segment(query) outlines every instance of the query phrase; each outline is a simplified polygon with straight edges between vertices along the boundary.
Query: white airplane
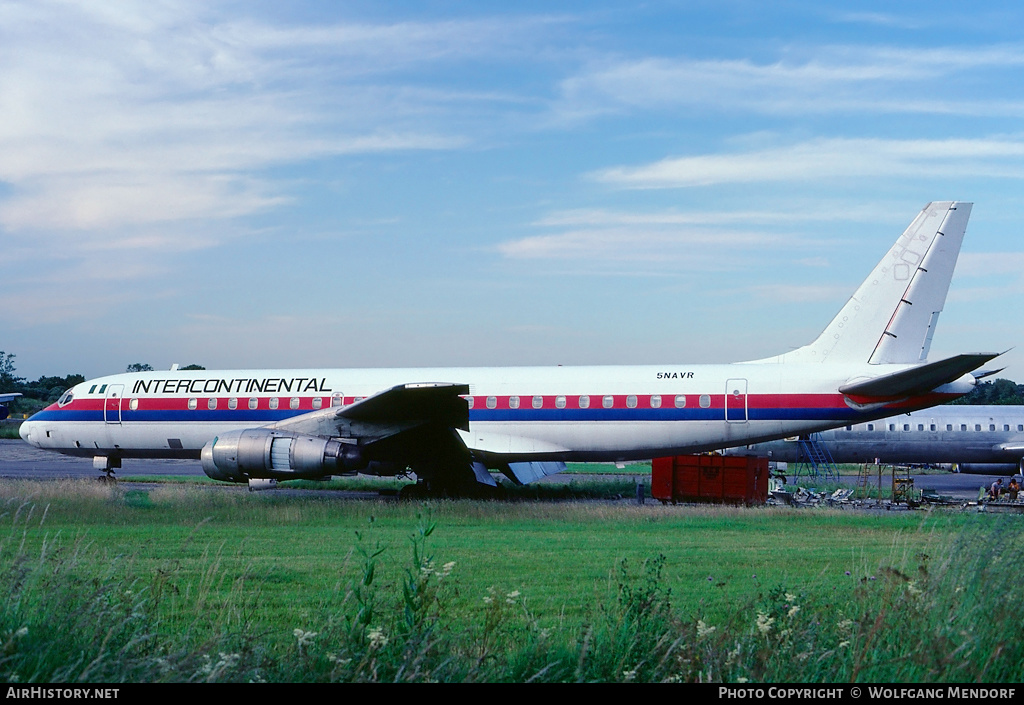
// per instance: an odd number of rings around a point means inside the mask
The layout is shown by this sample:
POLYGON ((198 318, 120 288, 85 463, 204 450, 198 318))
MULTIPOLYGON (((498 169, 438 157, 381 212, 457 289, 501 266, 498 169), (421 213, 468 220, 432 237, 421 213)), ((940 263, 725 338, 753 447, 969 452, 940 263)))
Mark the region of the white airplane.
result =
MULTIPOLYGON (((869 463, 877 461, 888 464, 931 464, 966 473, 996 474, 1024 472, 1024 407, 1008 405, 945 405, 873 421, 857 423, 819 433, 816 439, 828 452, 835 463, 869 463)), ((727 450, 727 455, 750 455, 788 462, 801 462, 800 438, 791 438, 727 450)))
POLYGON ((94 467, 111 471, 126 457, 200 458, 209 477, 259 487, 270 481, 349 474, 415 474, 418 482, 409 493, 453 492, 496 483, 488 469, 500 470, 517 484, 562 471, 565 461, 620 461, 699 452, 749 444, 861 422, 946 402, 972 390, 977 380, 970 374, 999 353, 964 354, 933 362, 926 362, 938 314, 942 310, 971 209, 971 203, 935 202, 925 207, 815 342, 773 358, 735 364, 510 368, 320 369, 143 372, 113 375, 81 383, 21 425, 21 437, 36 447, 94 458, 94 467))

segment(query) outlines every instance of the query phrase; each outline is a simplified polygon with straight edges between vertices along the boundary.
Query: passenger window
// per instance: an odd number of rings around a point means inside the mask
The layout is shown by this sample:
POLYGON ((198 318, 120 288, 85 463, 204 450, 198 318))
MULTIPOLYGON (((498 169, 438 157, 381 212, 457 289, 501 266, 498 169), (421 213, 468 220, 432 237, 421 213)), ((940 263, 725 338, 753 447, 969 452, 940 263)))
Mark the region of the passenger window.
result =
POLYGON ((208 399, 207 405, 209 410, 215 410, 217 407, 217 398, 212 397, 208 399))
POLYGON ((294 410, 299 408, 300 404, 300 399, 296 397, 292 397, 289 402, 289 407, 294 410))
POLYGON ((699 396, 699 406, 702 408, 710 408, 711 402, 710 395, 704 394, 699 396))
POLYGON ((676 395, 674 402, 676 408, 686 408, 686 395, 676 395))
POLYGON ((254 410, 258 408, 258 398, 252 397, 254 398, 249 398, 248 403, 248 407, 250 410, 254 410))
POLYGON ((486 407, 489 409, 496 409, 496 396, 488 396, 486 399, 486 407))
POLYGON ((237 398, 230 398, 228 403, 228 407, 231 411, 237 408, 237 398))
POLYGON ((975 426, 975 430, 976 432, 980 432, 981 430, 981 426, 980 424, 976 424, 975 426))
POLYGON ((918 424, 918 426, 917 430, 919 431, 923 431, 924 429, 924 425, 922 424, 918 424))
POLYGON ((869 424, 871 423, 867 424, 867 431, 874 431, 874 424, 869 424))
POLYGON ((628 395, 626 400, 626 404, 628 408, 636 408, 637 404, 637 399, 636 395, 628 395))
POLYGON ((532 407, 535 409, 539 409, 543 408, 543 397, 539 395, 535 395, 532 399, 532 407))
POLYGON ((566 399, 564 395, 556 396, 555 403, 556 408, 560 409, 564 409, 566 405, 566 399))
POLYGON ((934 424, 930 424, 930 431, 934 431, 933 432, 937 430, 937 428, 936 424, 932 423, 934 424))
POLYGON ((474 398, 473 396, 469 396, 465 398, 467 403, 468 408, 471 409, 474 407, 474 398))
POLYGON ((515 395, 509 397, 509 409, 518 409, 520 406, 520 397, 515 395))
POLYGON ((197 408, 197 398, 189 398, 188 401, 188 409, 191 410, 196 410, 197 408))
POLYGON ((652 395, 650 398, 650 408, 660 408, 662 399, 660 395, 652 395))
POLYGON ((614 405, 614 397, 611 395, 605 395, 602 400, 602 406, 605 408, 612 408, 614 405))
POLYGON ((589 408, 590 402, 589 395, 582 395, 579 397, 578 404, 580 409, 584 409, 589 408))
POLYGON ((910 425, 908 424, 903 424, 903 431, 909 431, 910 429, 910 425))
POLYGON ((272 409, 277 409, 279 405, 279 399, 276 397, 272 397, 269 402, 269 408, 272 409))
POLYGON ((960 425, 960 429, 962 432, 966 432, 967 430, 967 426, 966 424, 962 424, 960 425))
POLYGON ((140 401, 136 398, 130 400, 129 405, 129 409, 132 411, 136 411, 138 408, 139 402, 140 401))
POLYGON ((953 429, 953 425, 951 424, 947 424, 946 427, 946 431, 952 431, 953 429))
POLYGON ((995 431, 996 429, 996 428, 995 424, 990 424, 989 427, 989 431, 995 431))
POLYGON ((312 401, 312 409, 318 409, 322 408, 323 400, 321 397, 314 397, 312 401))
POLYGON ((891 432, 895 431, 896 429, 896 425, 894 424, 889 424, 888 426, 888 430, 891 432))

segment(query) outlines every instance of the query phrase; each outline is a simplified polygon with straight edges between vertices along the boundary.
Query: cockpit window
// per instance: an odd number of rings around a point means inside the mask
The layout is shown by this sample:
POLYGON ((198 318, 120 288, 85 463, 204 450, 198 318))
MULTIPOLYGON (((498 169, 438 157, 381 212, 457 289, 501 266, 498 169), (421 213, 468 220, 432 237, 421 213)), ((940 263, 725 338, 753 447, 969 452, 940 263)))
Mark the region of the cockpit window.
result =
POLYGON ((72 390, 68 389, 70 390, 65 391, 58 401, 58 406, 62 407, 66 405, 71 402, 73 398, 72 390))

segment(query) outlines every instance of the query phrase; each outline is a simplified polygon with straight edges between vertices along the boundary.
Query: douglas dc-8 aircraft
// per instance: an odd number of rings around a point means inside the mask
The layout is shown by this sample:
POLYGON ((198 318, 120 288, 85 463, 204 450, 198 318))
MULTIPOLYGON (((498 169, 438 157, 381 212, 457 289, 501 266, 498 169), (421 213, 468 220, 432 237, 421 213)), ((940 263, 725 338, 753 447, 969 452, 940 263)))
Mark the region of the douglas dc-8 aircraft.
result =
POLYGON ((811 344, 773 358, 734 364, 595 367, 263 370, 150 372, 112 375, 77 385, 21 426, 21 436, 34 446, 94 458, 94 466, 109 471, 132 457, 200 458, 209 477, 257 486, 268 481, 360 473, 399 474, 412 470, 419 481, 412 492, 453 492, 496 483, 488 469, 500 470, 518 484, 563 470, 565 461, 618 461, 697 452, 748 444, 870 420, 938 404, 969 392, 977 381, 971 373, 998 354, 964 354, 930 363, 926 361, 936 322, 946 296, 971 209, 970 203, 938 202, 926 206, 820 336, 811 344))
MULTIPOLYGON (((992 474, 1024 472, 1024 407, 1007 405, 944 405, 869 422, 859 423, 819 433, 817 438, 836 463, 870 463, 876 460, 888 464, 935 464, 962 472, 992 474)), ((800 462, 800 443, 787 439, 752 445, 746 448, 727 451, 729 455, 753 455, 779 461, 800 462)))

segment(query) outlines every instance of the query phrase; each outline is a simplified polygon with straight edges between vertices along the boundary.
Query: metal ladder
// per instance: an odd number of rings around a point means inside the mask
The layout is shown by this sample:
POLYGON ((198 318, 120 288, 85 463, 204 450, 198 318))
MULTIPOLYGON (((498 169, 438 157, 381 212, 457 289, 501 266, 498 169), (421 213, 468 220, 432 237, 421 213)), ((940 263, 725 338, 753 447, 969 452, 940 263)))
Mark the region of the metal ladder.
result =
POLYGON ((798 442, 798 457, 794 480, 804 475, 815 481, 839 481, 838 469, 827 447, 821 442, 819 433, 799 437, 798 442))

